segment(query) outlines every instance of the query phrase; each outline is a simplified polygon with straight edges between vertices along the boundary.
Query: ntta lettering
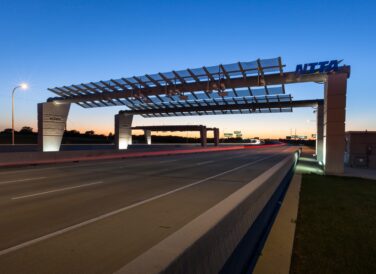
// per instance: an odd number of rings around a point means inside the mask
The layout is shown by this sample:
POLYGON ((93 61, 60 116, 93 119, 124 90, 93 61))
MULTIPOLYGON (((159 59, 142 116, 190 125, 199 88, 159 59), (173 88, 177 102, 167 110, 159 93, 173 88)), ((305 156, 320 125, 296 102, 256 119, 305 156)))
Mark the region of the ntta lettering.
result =
POLYGON ((326 73, 336 71, 338 70, 338 65, 343 61, 341 60, 332 60, 332 61, 312 62, 314 63, 299 64, 296 66, 296 70, 295 73, 297 74, 301 74, 322 73, 326 73))

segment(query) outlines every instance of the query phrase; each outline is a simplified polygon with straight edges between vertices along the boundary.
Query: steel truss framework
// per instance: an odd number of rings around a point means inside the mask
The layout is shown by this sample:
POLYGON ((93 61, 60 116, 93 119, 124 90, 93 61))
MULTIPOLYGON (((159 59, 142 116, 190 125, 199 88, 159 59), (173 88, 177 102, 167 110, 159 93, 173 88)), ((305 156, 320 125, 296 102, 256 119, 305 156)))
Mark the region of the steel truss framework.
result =
POLYGON ((231 64, 176 71, 126 78, 53 88, 48 89, 61 97, 48 99, 57 103, 76 103, 85 108, 125 105, 129 112, 147 117, 196 115, 215 114, 229 114, 263 112, 289 112, 293 109, 288 106, 277 106, 272 103, 284 103, 292 101, 291 95, 285 94, 285 87, 283 83, 269 85, 265 80, 268 75, 275 74, 283 75, 283 67, 281 58, 261 59, 250 62, 240 62, 231 64), (257 87, 248 82, 251 77, 257 78, 257 87), (258 110, 248 105, 259 105, 258 110), (239 85, 239 81, 246 82, 239 85))
POLYGON ((197 107, 193 106, 181 107, 182 106, 168 108, 150 109, 120 111, 120 113, 125 113, 135 115, 141 115, 144 117, 159 117, 178 116, 195 115, 228 114, 239 114, 262 113, 291 112, 293 108, 300 107, 316 107, 319 105, 323 105, 324 101, 323 99, 291 101, 291 96, 289 100, 281 101, 257 102, 249 103, 245 102, 234 104, 222 104, 197 107))

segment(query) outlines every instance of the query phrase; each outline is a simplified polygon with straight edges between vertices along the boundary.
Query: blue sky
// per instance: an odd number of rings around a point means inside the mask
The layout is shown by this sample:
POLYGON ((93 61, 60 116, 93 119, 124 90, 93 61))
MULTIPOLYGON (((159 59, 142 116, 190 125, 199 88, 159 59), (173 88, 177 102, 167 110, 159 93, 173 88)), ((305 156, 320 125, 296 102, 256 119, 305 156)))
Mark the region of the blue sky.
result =
MULTIPOLYGON (((375 16, 376 4, 372 1, 165 1, 103 1, 85 0, 33 1, 0 0, 0 130, 11 125, 10 95, 12 88, 20 82, 25 81, 31 85, 28 91, 18 90, 16 96, 16 127, 30 125, 36 130, 37 119, 36 104, 44 101, 52 95, 46 88, 51 87, 151 73, 213 65, 281 56, 287 71, 295 69, 296 64, 317 61, 341 59, 352 68, 351 77, 348 82, 347 121, 346 130, 376 130, 376 93, 373 82, 376 59, 376 20, 375 16)), ((288 135, 295 127, 298 133, 308 135, 315 132, 315 116, 311 109, 297 109, 293 113, 283 114, 230 115, 178 118, 148 119, 138 117, 134 120, 136 125, 163 124, 203 124, 220 127, 222 131, 242 130, 246 136, 276 137, 288 135)), ((113 131, 113 117, 121 108, 82 109, 73 105, 67 127, 106 133, 113 131)), ((287 85, 287 91, 297 99, 308 99, 323 98, 323 86, 316 84, 287 85)))

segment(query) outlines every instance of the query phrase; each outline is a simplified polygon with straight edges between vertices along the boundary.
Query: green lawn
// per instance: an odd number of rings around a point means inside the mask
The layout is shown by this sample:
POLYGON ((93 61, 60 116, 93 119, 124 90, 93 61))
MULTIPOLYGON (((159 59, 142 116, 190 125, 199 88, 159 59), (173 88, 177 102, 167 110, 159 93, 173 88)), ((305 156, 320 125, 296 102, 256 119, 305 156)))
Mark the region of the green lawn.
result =
POLYGON ((291 273, 376 273, 376 181, 353 178, 313 175, 303 175, 299 209, 291 269, 291 273))

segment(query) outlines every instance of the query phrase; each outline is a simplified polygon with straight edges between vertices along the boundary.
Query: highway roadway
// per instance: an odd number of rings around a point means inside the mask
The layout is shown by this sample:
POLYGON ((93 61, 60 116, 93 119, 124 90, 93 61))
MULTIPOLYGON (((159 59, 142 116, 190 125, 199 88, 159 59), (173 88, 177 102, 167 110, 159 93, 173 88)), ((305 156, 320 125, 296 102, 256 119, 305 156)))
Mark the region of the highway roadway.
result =
POLYGON ((45 166, 0 169, 0 273, 113 273, 162 240, 185 225, 291 153, 294 148, 284 147, 267 148, 154 157, 75 163, 45 166))

